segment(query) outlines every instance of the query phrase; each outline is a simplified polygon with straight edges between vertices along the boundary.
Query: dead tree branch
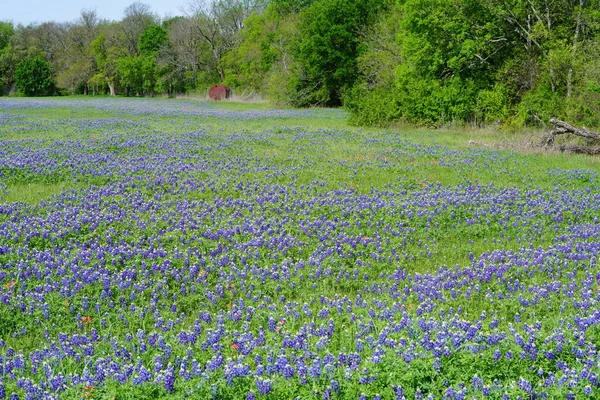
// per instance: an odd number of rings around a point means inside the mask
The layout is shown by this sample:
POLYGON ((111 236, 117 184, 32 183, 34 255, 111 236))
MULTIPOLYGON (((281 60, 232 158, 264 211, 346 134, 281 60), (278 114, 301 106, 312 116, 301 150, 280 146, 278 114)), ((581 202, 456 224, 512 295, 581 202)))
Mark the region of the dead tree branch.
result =
MULTIPOLYGON (((553 145, 556 135, 569 134, 578 136, 591 141, 600 142, 600 134, 583 128, 577 128, 563 121, 554 118, 549 121, 555 126, 552 130, 541 138, 541 146, 546 147, 553 145)), ((562 145, 558 147, 560 151, 596 155, 600 154, 600 146, 594 147, 590 147, 579 145, 562 145)))

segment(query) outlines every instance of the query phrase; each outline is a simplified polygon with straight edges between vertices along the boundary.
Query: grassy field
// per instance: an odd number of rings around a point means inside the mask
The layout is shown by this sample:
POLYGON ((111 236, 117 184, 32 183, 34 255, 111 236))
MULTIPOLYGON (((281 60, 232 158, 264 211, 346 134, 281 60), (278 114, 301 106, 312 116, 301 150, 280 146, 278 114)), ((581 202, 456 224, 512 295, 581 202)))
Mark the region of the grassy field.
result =
POLYGON ((212 103, 191 100, 83 98, 46 99, 0 98, 0 347, 1 398, 204 398, 227 399, 578 398, 599 396, 600 295, 597 256, 600 250, 600 163, 598 158, 540 152, 522 145, 530 136, 498 133, 355 128, 348 126, 342 109, 278 110, 264 104, 212 103))

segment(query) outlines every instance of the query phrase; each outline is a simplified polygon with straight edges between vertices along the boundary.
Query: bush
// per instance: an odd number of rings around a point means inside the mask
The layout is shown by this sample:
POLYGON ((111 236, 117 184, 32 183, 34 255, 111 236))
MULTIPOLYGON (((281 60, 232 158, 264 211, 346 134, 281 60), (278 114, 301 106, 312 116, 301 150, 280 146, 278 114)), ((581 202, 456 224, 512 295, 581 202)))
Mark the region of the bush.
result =
POLYGON ((504 86, 501 84, 497 84, 490 90, 482 90, 478 93, 475 113, 478 123, 486 124, 489 123, 503 122, 508 115, 508 111, 509 109, 504 86))
POLYGON ((52 94, 54 87, 54 83, 52 79, 51 71, 49 63, 43 58, 39 56, 27 58, 17 65, 15 72, 15 83, 18 89, 26 96, 42 96, 52 94))
POLYGON ((397 71, 397 79, 396 83, 399 95, 399 102, 404 119, 408 122, 428 126, 437 127, 460 121, 464 122, 470 121, 473 116, 476 99, 476 89, 472 80, 455 77, 441 81, 437 79, 420 76, 409 69, 403 69, 399 67, 397 71))
POLYGON ((517 121, 518 125, 541 125, 553 118, 565 119, 565 102, 563 97, 557 92, 553 92, 549 86, 541 83, 540 85, 527 93, 517 107, 517 121))
POLYGON ((398 103, 397 94, 394 88, 378 87, 372 90, 368 90, 356 87, 354 87, 346 97, 345 102, 346 106, 350 113, 349 122, 355 125, 378 126, 386 126, 399 120, 401 115, 400 107, 398 103))

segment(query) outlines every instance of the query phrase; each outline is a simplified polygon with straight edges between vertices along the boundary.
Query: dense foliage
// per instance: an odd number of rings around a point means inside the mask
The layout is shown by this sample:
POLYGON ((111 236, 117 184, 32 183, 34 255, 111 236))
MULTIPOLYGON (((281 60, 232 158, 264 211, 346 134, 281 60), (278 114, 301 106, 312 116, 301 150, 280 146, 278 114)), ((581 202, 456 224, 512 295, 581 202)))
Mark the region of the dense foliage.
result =
POLYGON ((375 19, 383 4, 382 0, 366 1, 344 0, 330 0, 326 1, 316 1, 302 12, 298 26, 298 33, 299 39, 297 45, 296 58, 301 66, 302 73, 295 92, 307 94, 299 98, 299 105, 323 104, 333 106, 340 105, 345 90, 352 87, 357 79, 359 74, 357 63, 360 42, 359 37, 361 29, 375 19))
POLYGON ((126 8, 121 22, 102 21, 94 12, 83 11, 80 19, 72 23, 49 22, 37 25, 13 27, 10 23, 0 23, 0 95, 19 89, 14 78, 17 65, 26 58, 41 55, 49 62, 57 86, 70 93, 114 94, 148 96, 205 91, 213 83, 227 83, 241 96, 267 98, 278 104, 296 106, 347 106, 352 122, 362 125, 385 125, 396 122, 435 126, 451 124, 544 125, 552 116, 592 126, 600 126, 600 0, 512 0, 508 1, 488 0, 195 0, 190 2, 182 16, 161 20, 143 3, 134 3, 126 8))
POLYGON ((599 80, 598 46, 600 15, 598 1, 505 1, 479 0, 459 1, 433 0, 406 0, 390 11, 398 17, 376 27, 366 42, 377 49, 379 43, 374 37, 379 33, 388 39, 383 48, 394 48, 399 57, 392 79, 372 82, 366 73, 362 83, 356 87, 348 104, 357 123, 384 124, 398 119, 436 126, 452 122, 529 124, 543 122, 554 116, 595 125, 600 124, 600 98, 589 89, 599 80), (391 31, 398 32, 394 37, 384 34, 391 31), (394 103, 391 108, 382 101, 394 103))
POLYGON ((21 399, 320 399, 361 400, 406 399, 594 399, 600 395, 600 166, 591 159, 447 146, 456 135, 406 133, 348 128, 343 110, 235 109, 235 105, 173 100, 119 99, 0 99, 0 398, 21 399))
POLYGON ((49 63, 45 59, 40 56, 36 56, 27 58, 19 63, 15 70, 15 85, 27 96, 42 96, 50 94, 53 88, 53 84, 50 67, 49 63))

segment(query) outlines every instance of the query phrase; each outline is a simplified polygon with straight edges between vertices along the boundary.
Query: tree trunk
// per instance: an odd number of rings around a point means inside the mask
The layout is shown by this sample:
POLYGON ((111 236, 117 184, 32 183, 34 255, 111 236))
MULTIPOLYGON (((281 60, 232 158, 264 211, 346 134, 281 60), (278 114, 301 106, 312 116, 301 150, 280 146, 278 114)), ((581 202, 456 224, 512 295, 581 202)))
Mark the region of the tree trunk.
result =
MULTIPOLYGON (((545 147, 553 145, 555 136, 569 133, 578 136, 585 138, 589 141, 597 143, 600 142, 600 134, 588 130, 584 128, 577 128, 563 121, 555 119, 551 119, 550 121, 554 126, 553 130, 542 137, 541 141, 541 145, 545 147)), ((592 155, 596 155, 600 154, 600 146, 592 147, 580 145, 562 145, 557 148, 562 151, 592 155)))
POLYGON ((589 147, 577 145, 563 145, 559 147, 560 151, 567 152, 582 154, 593 155, 599 155, 600 153, 600 147, 589 147))
POLYGON ((555 127, 564 129, 567 132, 589 139, 596 140, 600 140, 600 134, 596 133, 583 128, 577 128, 570 125, 563 121, 559 120, 553 118, 549 121, 556 126, 555 127))
POLYGON ((110 96, 115 96, 115 88, 113 83, 107 79, 107 84, 109 88, 110 94, 110 96))
POLYGON ((567 97, 570 98, 572 94, 573 88, 573 63, 575 59, 577 51, 579 36, 581 27, 583 10, 586 0, 579 0, 579 8, 578 12, 577 19, 573 41, 572 50, 572 55, 571 64, 568 71, 567 78, 567 97))

